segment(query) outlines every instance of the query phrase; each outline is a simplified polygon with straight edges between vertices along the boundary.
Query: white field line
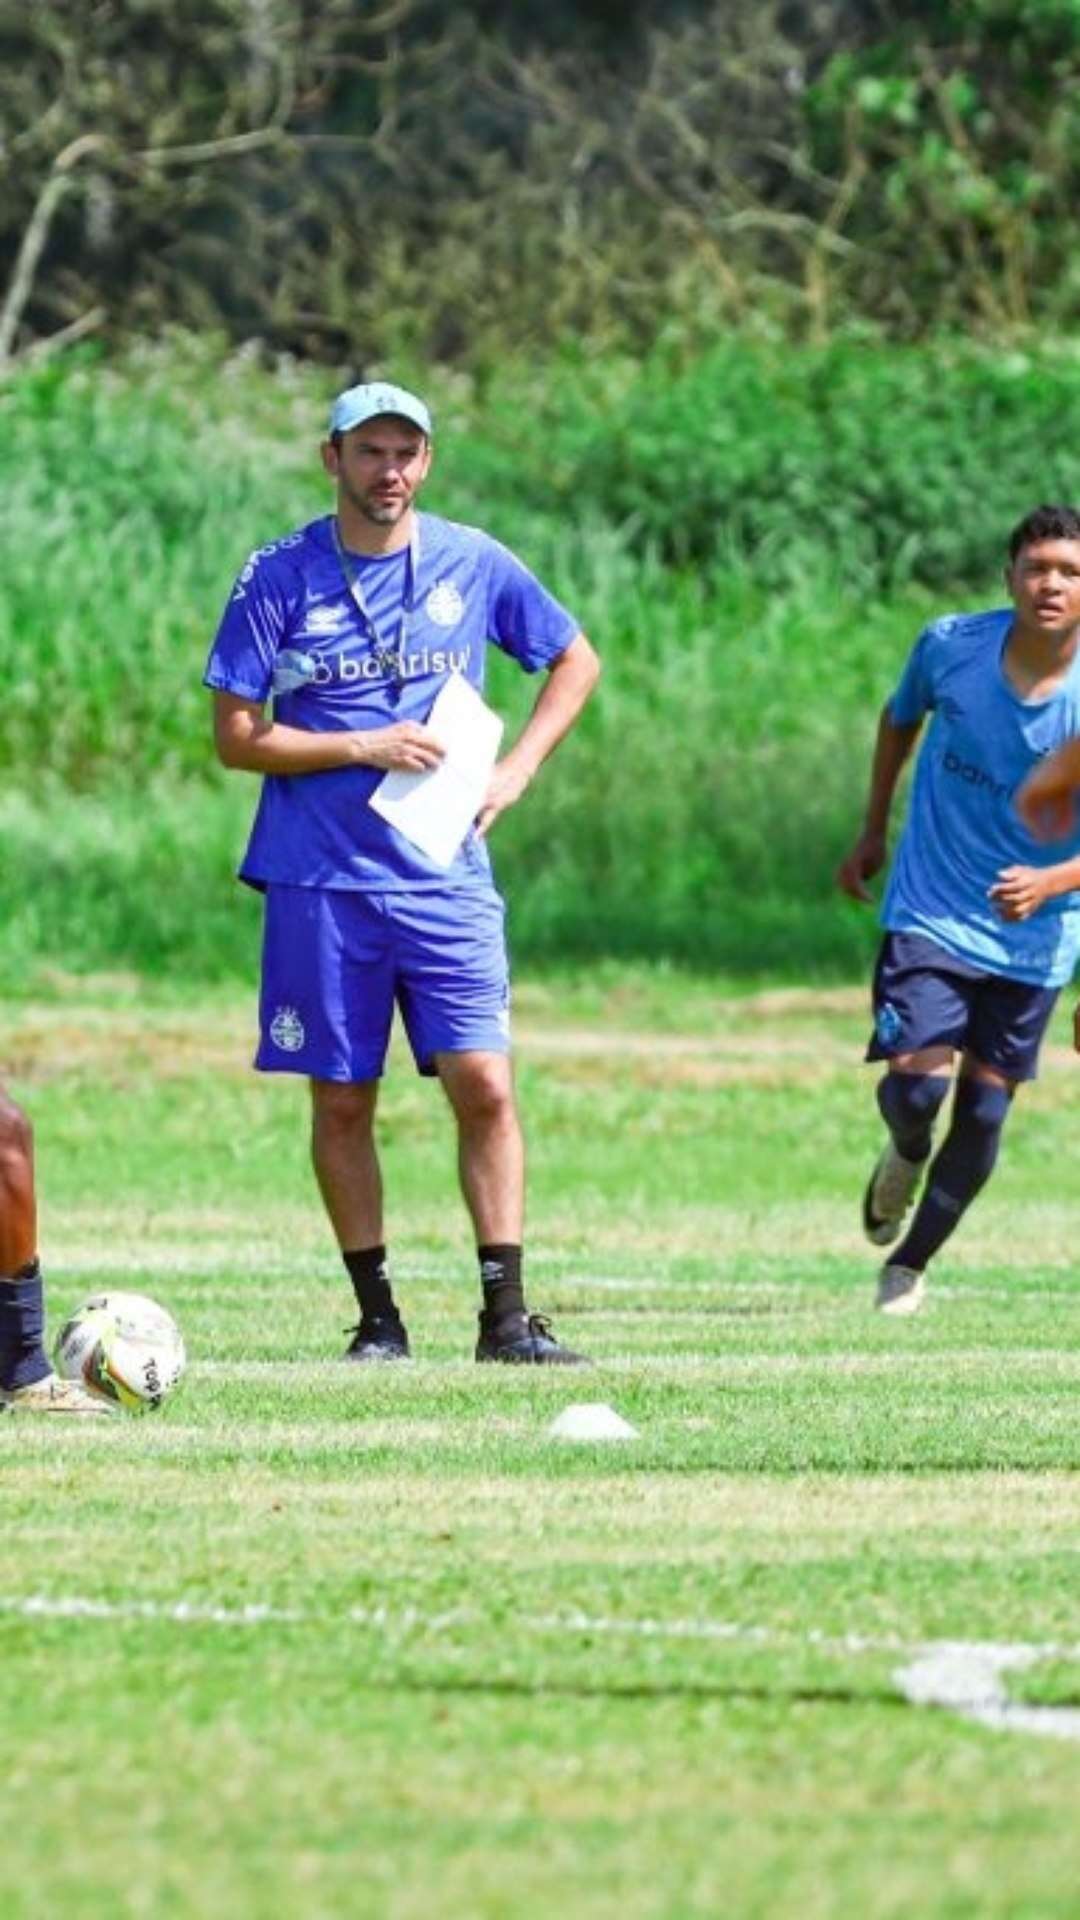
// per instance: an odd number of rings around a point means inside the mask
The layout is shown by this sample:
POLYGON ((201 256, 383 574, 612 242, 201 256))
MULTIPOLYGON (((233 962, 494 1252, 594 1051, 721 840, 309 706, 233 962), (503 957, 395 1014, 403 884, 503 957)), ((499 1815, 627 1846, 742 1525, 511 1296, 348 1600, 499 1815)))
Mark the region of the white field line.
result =
MULTIPOLYGON (((757 1376, 763 1374, 800 1375, 808 1374, 886 1376, 900 1371, 938 1376, 944 1363, 959 1368, 982 1369, 1001 1364, 1002 1349, 991 1347, 951 1347, 920 1353, 902 1351, 855 1354, 815 1353, 805 1355, 757 1353, 750 1354, 674 1352, 607 1356, 597 1363, 608 1373, 638 1375, 643 1357, 668 1374, 709 1370, 719 1375, 757 1376)), ((349 1381, 338 1356, 293 1359, 202 1359, 191 1362, 189 1376, 233 1380, 299 1381, 332 1379, 349 1381)), ((1041 1381, 1051 1377, 1068 1381, 1080 1376, 1080 1354, 1064 1354, 1040 1348, 1009 1348, 1008 1359, 1016 1366, 1037 1369, 1041 1381)), ((464 1370, 476 1375, 471 1355, 435 1361, 417 1355, 415 1364, 426 1371, 464 1370)))
MULTIPOLYGON (((87 1274, 112 1277, 152 1275, 178 1283, 214 1277, 213 1303, 219 1308, 234 1302, 250 1308, 266 1298, 280 1299, 280 1281, 287 1280, 295 1288, 328 1290, 337 1284, 318 1242, 285 1258, 275 1249, 238 1251, 231 1241, 209 1249, 153 1244, 149 1239, 127 1249, 112 1242, 106 1255, 99 1244, 66 1246, 59 1235, 53 1245, 53 1266, 74 1278, 87 1274)), ((672 1301, 702 1296, 709 1304, 697 1311, 720 1314, 747 1303, 779 1298, 790 1313, 846 1310, 854 1301, 850 1290, 798 1280, 745 1282, 733 1281, 722 1273, 699 1280, 671 1275, 659 1280, 644 1276, 552 1274, 547 1283, 548 1292, 569 1288, 585 1297, 592 1293, 628 1293, 641 1300, 656 1298, 666 1303, 655 1310, 667 1321, 687 1318, 685 1308, 672 1315, 672 1301)), ((1060 1287, 953 1283, 935 1283, 931 1302, 1007 1301, 1013 1308, 1034 1304, 1059 1304, 1076 1296, 1069 1258, 1060 1263, 1070 1269, 1060 1287)), ((461 1278, 460 1261, 436 1265, 408 1263, 408 1282, 423 1284, 457 1284, 461 1278)), ((860 1292, 853 1304, 864 1301, 860 1292)))
MULTIPOLYGON (((1003 1676, 1051 1659, 1080 1660, 1080 1647, 1048 1643, 947 1641, 911 1644, 892 1636, 832 1635, 813 1629, 801 1634, 738 1622, 703 1619, 620 1618, 572 1612, 519 1616, 519 1624, 529 1632, 570 1636, 716 1642, 772 1648, 807 1649, 838 1656, 877 1653, 905 1656, 906 1664, 894 1671, 893 1679, 902 1697, 914 1706, 945 1709, 993 1730, 1034 1734, 1057 1739, 1080 1740, 1080 1709, 1025 1705, 1009 1701, 1003 1676)), ((329 1624, 328 1615, 258 1603, 235 1607, 207 1602, 99 1601, 80 1596, 0 1596, 0 1613, 25 1618, 167 1623, 177 1625, 255 1628, 265 1625, 329 1624)), ((439 1634, 484 1623, 484 1615, 476 1609, 458 1608, 432 1614, 418 1608, 348 1607, 340 1617, 352 1625, 396 1636, 439 1634)))
MULTIPOLYGON (((949 1294, 947 1303, 951 1306, 967 1299, 972 1304, 994 1303, 1007 1306, 1013 1314, 1031 1307, 1050 1306, 1060 1308, 1075 1308, 1079 1297, 1073 1274, 1069 1284, 1058 1289, 1028 1290, 1013 1292, 1006 1288, 996 1291, 990 1288, 973 1289, 966 1297, 959 1289, 949 1294)), ((932 1306, 932 1298, 926 1304, 932 1306)))
MULTIPOLYGON (((269 1301, 281 1304, 283 1281, 293 1288, 298 1307, 307 1292, 330 1293, 338 1284, 317 1251, 284 1261, 275 1255, 233 1257, 230 1253, 180 1253, 142 1249, 128 1257, 112 1248, 106 1257, 98 1250, 57 1251, 53 1265, 74 1281, 88 1276, 113 1281, 150 1276, 178 1285, 212 1279, 212 1292, 206 1297, 219 1312, 232 1305, 251 1311, 269 1301)), ((669 1327, 697 1317, 721 1318, 779 1302, 776 1318, 836 1315, 867 1307, 870 1278, 856 1290, 801 1282, 734 1283, 721 1274, 701 1280, 552 1275, 545 1286, 547 1294, 572 1293, 576 1303, 597 1296, 629 1295, 640 1304, 631 1310, 631 1320, 654 1318, 669 1327)), ((929 1304, 1007 1303, 1013 1311, 1031 1306, 1073 1303, 1078 1295, 1071 1271, 1060 1287, 935 1283, 929 1304)), ((408 1267, 408 1284, 457 1286, 461 1279, 460 1264, 441 1267, 408 1267)), ((604 1310, 617 1319, 620 1311, 614 1302, 604 1310)))

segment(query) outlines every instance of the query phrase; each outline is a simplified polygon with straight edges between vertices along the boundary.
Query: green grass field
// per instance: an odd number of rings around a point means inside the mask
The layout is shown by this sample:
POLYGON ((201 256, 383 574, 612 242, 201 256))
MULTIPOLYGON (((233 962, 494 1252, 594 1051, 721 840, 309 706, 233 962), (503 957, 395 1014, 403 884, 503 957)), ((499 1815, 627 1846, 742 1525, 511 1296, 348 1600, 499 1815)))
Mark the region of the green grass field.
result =
POLYGON ((702 982, 607 968, 591 979, 527 982, 518 994, 519 1079, 532 1148, 532 1299, 599 1362, 589 1376, 482 1371, 471 1362, 474 1278, 442 1097, 396 1056, 382 1116, 398 1280, 419 1359, 410 1369, 356 1373, 338 1362, 350 1306, 307 1171, 303 1088, 250 1074, 251 1008, 236 992, 141 995, 133 981, 70 984, 2 1013, 0 1072, 35 1113, 53 1319, 102 1283, 145 1289, 178 1313, 192 1352, 187 1379, 159 1416, 64 1428, 9 1417, 0 1424, 0 1690, 5 1738, 4 1920, 64 1911, 83 1916, 386 1916, 388 1920, 697 1920, 697 1916, 1074 1916, 1080 1875, 1080 1581, 1080 1301, 1074 1275, 1080 1204, 1071 1170, 1076 1077, 1063 1009, 1039 1086, 1023 1097, 995 1181, 938 1266, 930 1310, 912 1325, 881 1323, 869 1309, 875 1259, 857 1234, 857 1198, 876 1142, 858 988, 723 996, 702 982), (546 1437, 553 1415, 575 1398, 609 1402, 640 1430, 637 1440, 579 1446, 546 1437))

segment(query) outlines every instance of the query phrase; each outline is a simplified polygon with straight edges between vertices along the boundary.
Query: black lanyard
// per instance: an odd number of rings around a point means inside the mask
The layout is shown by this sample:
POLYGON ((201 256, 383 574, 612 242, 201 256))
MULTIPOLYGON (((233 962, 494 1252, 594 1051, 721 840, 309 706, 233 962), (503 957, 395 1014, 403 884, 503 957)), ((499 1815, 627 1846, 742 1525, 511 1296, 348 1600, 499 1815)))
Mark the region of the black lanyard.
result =
POLYGON ((389 646, 382 645, 359 579, 354 556, 344 547, 336 515, 331 521, 334 543, 348 589, 360 617, 362 628, 379 671, 394 681, 394 699, 399 698, 404 682, 404 670, 409 624, 414 608, 414 593, 419 570, 420 548, 419 522, 415 517, 405 560, 405 574, 400 620, 396 640, 389 646))

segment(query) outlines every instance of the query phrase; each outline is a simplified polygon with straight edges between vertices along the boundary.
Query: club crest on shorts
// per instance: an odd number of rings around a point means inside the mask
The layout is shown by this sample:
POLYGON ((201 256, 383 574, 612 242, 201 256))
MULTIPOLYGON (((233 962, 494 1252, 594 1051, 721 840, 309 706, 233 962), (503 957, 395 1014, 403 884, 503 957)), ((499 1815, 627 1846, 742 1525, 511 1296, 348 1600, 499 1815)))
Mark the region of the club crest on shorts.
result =
POLYGON ((424 604, 425 615, 437 626, 447 628, 457 625, 464 614, 464 604, 461 594, 452 582, 439 580, 427 595, 424 604))
POLYGON ((303 1024, 295 1008, 285 1005, 277 1008, 269 1029, 270 1038, 274 1045, 283 1051, 290 1053, 298 1052, 303 1046, 306 1038, 303 1024))
POLYGON ((902 1031, 902 1019, 898 1010, 892 1002, 886 1001, 878 1008, 875 1019, 875 1031, 877 1040, 882 1047, 888 1048, 894 1046, 899 1039, 902 1031))

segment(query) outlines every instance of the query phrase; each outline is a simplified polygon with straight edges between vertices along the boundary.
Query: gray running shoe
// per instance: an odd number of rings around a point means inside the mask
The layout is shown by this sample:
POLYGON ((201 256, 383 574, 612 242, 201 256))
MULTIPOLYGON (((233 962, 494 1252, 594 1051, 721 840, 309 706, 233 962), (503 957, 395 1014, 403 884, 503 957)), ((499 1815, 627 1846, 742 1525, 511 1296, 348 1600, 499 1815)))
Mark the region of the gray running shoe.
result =
POLYGON ((13 1389, 0 1389, 0 1404, 17 1412, 70 1415, 109 1416, 112 1410, 108 1402, 90 1392, 79 1382, 50 1373, 41 1379, 25 1386, 13 1389))
POLYGON ((921 1181, 927 1161, 913 1162, 903 1157, 889 1139, 875 1166, 863 1198, 863 1225, 867 1239, 874 1245, 887 1246, 899 1236, 903 1220, 921 1181))
POLYGON ((883 1313, 893 1316, 909 1316, 919 1312, 925 1301, 925 1285, 923 1273, 900 1265, 884 1264, 878 1278, 875 1306, 883 1313))

